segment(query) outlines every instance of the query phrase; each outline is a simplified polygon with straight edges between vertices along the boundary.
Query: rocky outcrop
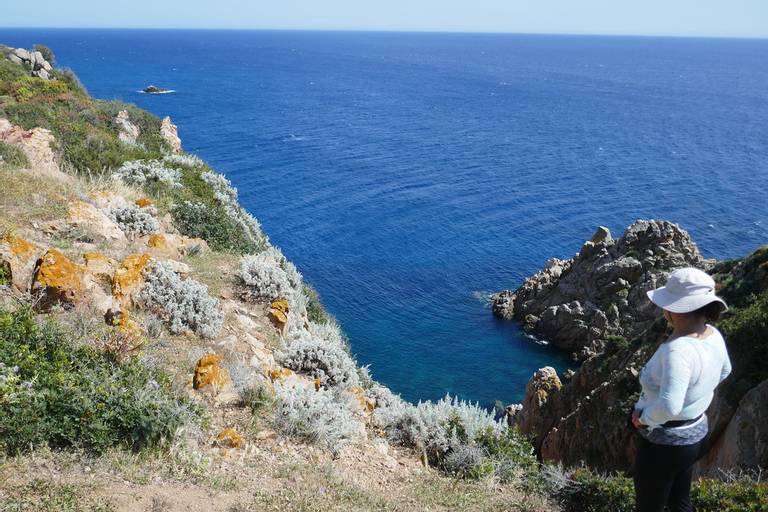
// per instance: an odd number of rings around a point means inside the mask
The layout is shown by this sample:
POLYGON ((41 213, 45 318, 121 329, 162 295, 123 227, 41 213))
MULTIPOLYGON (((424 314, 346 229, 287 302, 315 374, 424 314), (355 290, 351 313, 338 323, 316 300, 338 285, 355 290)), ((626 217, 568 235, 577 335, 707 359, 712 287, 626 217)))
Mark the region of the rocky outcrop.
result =
POLYGON ((100 240, 118 247, 123 247, 127 245, 128 241, 125 234, 115 222, 107 216, 104 212, 93 205, 82 201, 76 201, 69 205, 68 210, 68 218, 66 222, 68 225, 79 229, 100 240))
POLYGON ((27 50, 23 48, 10 49, 6 57, 10 61, 24 66, 30 70, 30 74, 45 80, 52 80, 56 78, 52 76, 53 66, 44 57, 41 52, 32 50, 27 50))
POLYGON ((178 135, 177 125, 173 124, 170 117, 166 116, 162 121, 160 132, 162 137, 170 147, 172 152, 179 155, 182 151, 181 140, 178 135))
POLYGON ((49 249, 36 263, 31 290, 35 295, 39 295, 40 299, 38 304, 41 308, 46 309, 59 303, 65 306, 72 306, 85 303, 87 299, 86 290, 87 286, 84 280, 86 270, 83 266, 73 262, 56 249, 49 249))
POLYGON ((30 167, 36 174, 53 177, 64 180, 71 180, 71 177, 61 171, 58 157, 55 151, 56 140, 54 136, 49 130, 41 128, 34 128, 30 130, 26 130, 11 123, 6 119, 0 117, 0 140, 18 146, 22 150, 29 161, 30 167))
POLYGON ((138 126, 131 122, 129 114, 126 110, 120 110, 115 118, 115 123, 118 129, 118 138, 123 142, 130 145, 135 145, 140 134, 140 130, 138 126))
POLYGON ((608 338, 618 336, 629 338, 636 336, 650 326, 658 315, 656 309, 647 299, 645 292, 656 287, 670 270, 686 266, 707 267, 709 263, 704 260, 687 232, 670 221, 643 220, 633 223, 618 240, 613 239, 608 229, 601 226, 592 238, 584 244, 578 254, 569 260, 551 259, 541 271, 529 278, 515 291, 504 291, 492 297, 493 314, 505 319, 515 319, 521 322, 527 330, 550 341, 559 348, 570 351, 579 362, 604 350, 608 338))
POLYGON ((506 292, 496 297, 497 314, 522 321, 537 332, 579 331, 584 338, 576 338, 566 347, 583 346, 591 349, 582 353, 583 364, 558 387, 553 369, 547 368, 535 372, 528 384, 523 404, 507 407, 508 420, 532 438, 541 458, 574 467, 583 463, 601 470, 626 470, 631 468, 634 456, 633 431, 627 423, 628 416, 639 395, 639 372, 668 333, 666 323, 657 311, 649 311, 640 301, 646 289, 661 285, 667 272, 676 267, 696 264, 709 270, 718 284, 718 292, 732 308, 716 326, 724 333, 733 365, 733 374, 719 386, 708 412, 713 450, 699 465, 698 472, 714 474, 720 469, 768 467, 766 409, 768 385, 768 359, 766 355, 768 288, 768 246, 743 259, 716 263, 703 260, 687 234, 674 224, 656 221, 642 221, 632 225, 619 241, 613 241, 602 228, 573 260, 554 260, 514 292, 506 292), (620 278, 626 281, 625 293, 611 292, 620 278), (592 327, 608 325, 599 335, 592 327), (589 328, 582 331, 578 322, 584 322, 589 328), (629 275, 627 268, 639 270, 629 275))

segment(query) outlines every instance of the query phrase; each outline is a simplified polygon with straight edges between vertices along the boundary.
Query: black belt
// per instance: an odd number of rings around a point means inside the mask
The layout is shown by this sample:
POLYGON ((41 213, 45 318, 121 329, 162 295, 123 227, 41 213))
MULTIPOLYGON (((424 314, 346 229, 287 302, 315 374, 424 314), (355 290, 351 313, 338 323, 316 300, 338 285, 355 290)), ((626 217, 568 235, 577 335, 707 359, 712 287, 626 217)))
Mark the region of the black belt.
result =
POLYGON ((660 426, 667 428, 672 428, 679 427, 695 423, 697 421, 703 416, 701 414, 697 417, 692 419, 686 420, 673 420, 665 422, 660 426))

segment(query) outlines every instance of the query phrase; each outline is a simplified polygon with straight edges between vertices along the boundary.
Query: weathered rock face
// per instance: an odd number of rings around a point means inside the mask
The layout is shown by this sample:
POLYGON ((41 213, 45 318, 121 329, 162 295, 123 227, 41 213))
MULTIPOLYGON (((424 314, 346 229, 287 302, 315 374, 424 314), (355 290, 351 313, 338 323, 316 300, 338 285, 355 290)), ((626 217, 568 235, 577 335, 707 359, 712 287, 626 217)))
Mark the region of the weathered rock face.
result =
POLYGON ((0 238, 0 270, 3 275, 16 290, 22 292, 28 291, 29 289, 37 259, 41 251, 36 245, 23 239, 10 235, 0 238))
POLYGON ((39 174, 69 181, 72 178, 60 170, 58 158, 54 150, 56 140, 54 136, 49 130, 41 128, 35 128, 31 130, 26 130, 11 123, 6 119, 0 117, 0 140, 17 146, 23 151, 30 163, 30 168, 39 174))
POLYGON ((493 311, 499 317, 521 321, 527 329, 551 341, 557 347, 573 352, 578 360, 584 360, 594 354, 602 351, 609 336, 634 337, 649 327, 658 316, 658 311, 647 299, 645 292, 656 287, 669 271, 686 266, 704 268, 708 265, 687 233, 675 224, 665 221, 635 221, 619 239, 614 241, 606 227, 600 227, 592 239, 586 242, 578 254, 570 260, 551 259, 542 271, 529 278, 515 291, 504 291, 492 297, 493 311))
POLYGON ((39 294, 41 298, 39 304, 43 309, 58 303, 68 306, 72 306, 86 302, 87 298, 86 291, 87 287, 84 279, 86 268, 73 262, 56 249, 49 249, 38 261, 36 265, 31 289, 34 294, 39 294))
POLYGON ((140 130, 139 127, 131 122, 128 112, 125 110, 121 110, 115 118, 115 123, 118 128, 118 137, 123 142, 130 145, 135 145, 140 134, 140 130))
POLYGON ((527 433, 536 432, 543 430, 541 423, 546 418, 540 413, 546 405, 550 397, 561 389, 562 385, 555 369, 551 367, 545 367, 536 371, 526 386, 525 398, 521 409, 514 415, 512 424, 518 426, 522 431, 527 433))
POLYGON ((181 153, 182 148, 180 139, 178 135, 177 125, 173 124, 170 117, 166 116, 162 121, 160 133, 163 138, 169 145, 173 153, 177 154, 181 153))
POLYGON ((715 475, 719 468, 743 467, 750 468, 764 467, 768 458, 768 401, 768 379, 748 392, 741 400, 735 413, 728 423, 723 433, 705 458, 700 463, 700 472, 715 475))
POLYGON ((220 389, 231 382, 228 370, 220 366, 221 356, 214 354, 209 354, 204 356, 197 362, 193 379, 193 385, 194 389, 201 389, 211 385, 215 389, 220 389))
POLYGON ((114 273, 112 280, 112 293, 115 299, 117 299, 123 307, 131 307, 136 305, 137 300, 137 296, 144 283, 144 279, 143 274, 150 262, 151 258, 149 254, 143 254, 141 255, 129 255, 122 261, 114 273))
POLYGON ((127 245, 128 241, 124 233, 117 224, 104 213, 93 205, 82 201, 77 201, 69 204, 67 224, 80 229, 115 246, 121 247, 127 245))

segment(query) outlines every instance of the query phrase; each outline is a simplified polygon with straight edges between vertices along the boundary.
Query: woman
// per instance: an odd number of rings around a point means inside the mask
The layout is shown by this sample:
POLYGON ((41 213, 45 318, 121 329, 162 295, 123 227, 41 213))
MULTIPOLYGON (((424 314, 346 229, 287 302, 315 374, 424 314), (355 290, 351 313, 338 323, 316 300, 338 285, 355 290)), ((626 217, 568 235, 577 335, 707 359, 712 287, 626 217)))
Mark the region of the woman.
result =
POLYGON ((690 501, 690 490, 693 464, 702 454, 702 446, 708 430, 707 418, 705 412, 712 400, 715 387, 730 374, 731 366, 722 335, 711 325, 727 307, 724 301, 715 295, 715 281, 703 271, 693 268, 684 268, 671 273, 665 286, 648 292, 648 296, 653 303, 662 308, 665 319, 673 328, 672 334, 657 350, 641 372, 640 379, 642 394, 632 414, 632 422, 639 434, 634 477, 636 496, 636 511, 641 512, 661 512, 666 504, 671 512, 693 511, 690 501))

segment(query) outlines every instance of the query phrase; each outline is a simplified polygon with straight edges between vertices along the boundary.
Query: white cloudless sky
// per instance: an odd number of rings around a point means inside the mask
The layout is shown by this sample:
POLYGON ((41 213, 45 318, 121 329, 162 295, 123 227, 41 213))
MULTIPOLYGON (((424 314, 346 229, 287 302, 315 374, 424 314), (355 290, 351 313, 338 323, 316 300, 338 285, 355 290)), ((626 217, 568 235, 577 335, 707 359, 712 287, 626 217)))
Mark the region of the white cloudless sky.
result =
POLYGON ((0 27, 110 27, 145 28, 285 29, 442 31, 662 35, 732 37, 768 37, 768 0, 377 0, 202 0, 35 0, 32 6, 20 1, 2 0, 0 11, 0 27))

